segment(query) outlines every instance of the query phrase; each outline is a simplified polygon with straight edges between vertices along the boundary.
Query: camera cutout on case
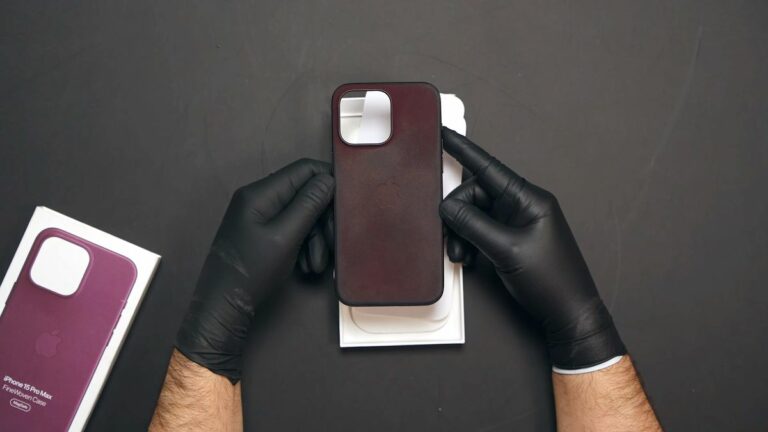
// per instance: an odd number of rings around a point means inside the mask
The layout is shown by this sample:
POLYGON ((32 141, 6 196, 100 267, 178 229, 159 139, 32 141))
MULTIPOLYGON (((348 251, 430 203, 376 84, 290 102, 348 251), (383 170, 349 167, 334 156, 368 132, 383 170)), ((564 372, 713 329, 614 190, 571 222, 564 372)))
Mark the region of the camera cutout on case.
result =
POLYGON ((69 296, 75 293, 79 288, 90 263, 90 255, 86 249, 78 245, 58 237, 53 236, 44 240, 30 269, 30 278, 37 286, 62 296, 69 296))
POLYGON ((351 91, 344 94, 341 98, 339 104, 339 132, 342 140, 349 145, 382 145, 391 137, 392 129, 391 98, 384 92, 377 90, 369 91, 351 91))

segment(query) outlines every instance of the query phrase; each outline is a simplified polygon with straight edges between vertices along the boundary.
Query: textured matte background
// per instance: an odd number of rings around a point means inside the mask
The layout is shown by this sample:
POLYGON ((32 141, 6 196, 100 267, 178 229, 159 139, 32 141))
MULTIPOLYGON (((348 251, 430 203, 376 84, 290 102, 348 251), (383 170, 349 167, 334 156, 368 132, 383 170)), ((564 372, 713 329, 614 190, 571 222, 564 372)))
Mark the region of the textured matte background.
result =
MULTIPOLYGON (((347 2, 53 1, 2 1, 0 11, 0 263, 5 269, 35 205, 43 204, 162 254, 164 259, 90 424, 90 430, 139 430, 149 422, 176 330, 209 244, 232 190, 301 156, 329 159, 329 98, 336 85, 349 81, 427 80, 465 100, 470 136, 520 173, 557 193, 608 305, 640 368, 657 411, 669 430, 766 430, 768 299, 768 198, 768 4, 764 1, 475 1, 466 3, 356 0, 347 2)), ((466 346, 342 351, 337 348, 336 308, 328 279, 290 285, 274 303, 253 340, 244 381, 246 427, 253 430, 481 431, 553 429, 553 406, 546 356, 533 328, 483 266, 466 277, 466 346)))

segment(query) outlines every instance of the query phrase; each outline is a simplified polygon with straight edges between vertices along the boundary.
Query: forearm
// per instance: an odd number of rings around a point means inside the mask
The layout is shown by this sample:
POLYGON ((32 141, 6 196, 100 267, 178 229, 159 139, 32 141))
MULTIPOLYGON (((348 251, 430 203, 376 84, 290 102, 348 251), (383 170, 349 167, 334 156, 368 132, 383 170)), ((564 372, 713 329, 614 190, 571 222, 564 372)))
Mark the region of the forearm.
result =
POLYGON ((617 364, 596 372, 576 375, 564 375, 553 372, 553 378, 558 432, 620 431, 662 431, 661 427, 643 389, 638 376, 629 357, 625 355, 617 364))
POLYGON ((151 431, 242 431, 242 413, 240 384, 233 385, 227 378, 216 374, 184 357, 180 352, 174 349, 160 396, 149 429, 151 431))

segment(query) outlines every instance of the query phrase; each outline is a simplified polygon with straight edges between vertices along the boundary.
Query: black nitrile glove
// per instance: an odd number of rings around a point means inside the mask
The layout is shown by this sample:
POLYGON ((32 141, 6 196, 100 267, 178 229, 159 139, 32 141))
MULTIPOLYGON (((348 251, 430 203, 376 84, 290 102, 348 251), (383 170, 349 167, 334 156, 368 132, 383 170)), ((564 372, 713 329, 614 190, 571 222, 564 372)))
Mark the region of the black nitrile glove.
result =
POLYGON ((578 369, 592 366, 627 353, 610 315, 601 299, 585 262, 555 197, 550 193, 528 182, 466 138, 447 128, 443 128, 443 147, 474 175, 445 198, 439 212, 449 228, 448 249, 449 258, 455 262, 464 261, 471 257, 475 247, 491 261, 505 286, 519 304, 541 323, 544 330, 550 357, 555 366, 562 369, 578 369))
POLYGON ((301 252, 300 267, 304 273, 321 273, 328 262, 328 250, 319 219, 332 200, 335 185, 330 164, 302 158, 265 178, 237 190, 230 203, 201 272, 192 300, 176 339, 176 348, 191 360, 235 382, 241 377, 241 353, 257 307, 270 293, 285 283, 301 252))

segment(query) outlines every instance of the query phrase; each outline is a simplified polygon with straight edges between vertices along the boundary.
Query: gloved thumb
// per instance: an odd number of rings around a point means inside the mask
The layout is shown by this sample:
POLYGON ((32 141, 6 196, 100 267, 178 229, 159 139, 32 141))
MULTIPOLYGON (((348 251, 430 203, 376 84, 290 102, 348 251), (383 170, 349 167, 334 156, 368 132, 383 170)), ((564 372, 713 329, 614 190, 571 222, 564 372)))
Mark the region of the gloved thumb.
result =
POLYGON ((507 228, 472 203, 456 198, 447 197, 440 205, 440 215, 447 225, 459 236, 470 242, 493 262, 506 247, 502 241, 508 237, 507 228))
POLYGON ((300 241, 307 236, 315 223, 326 209, 333 198, 335 187, 335 181, 333 177, 327 174, 318 174, 309 179, 298 191, 293 198, 284 209, 273 221, 280 232, 291 236, 293 240, 300 241))

